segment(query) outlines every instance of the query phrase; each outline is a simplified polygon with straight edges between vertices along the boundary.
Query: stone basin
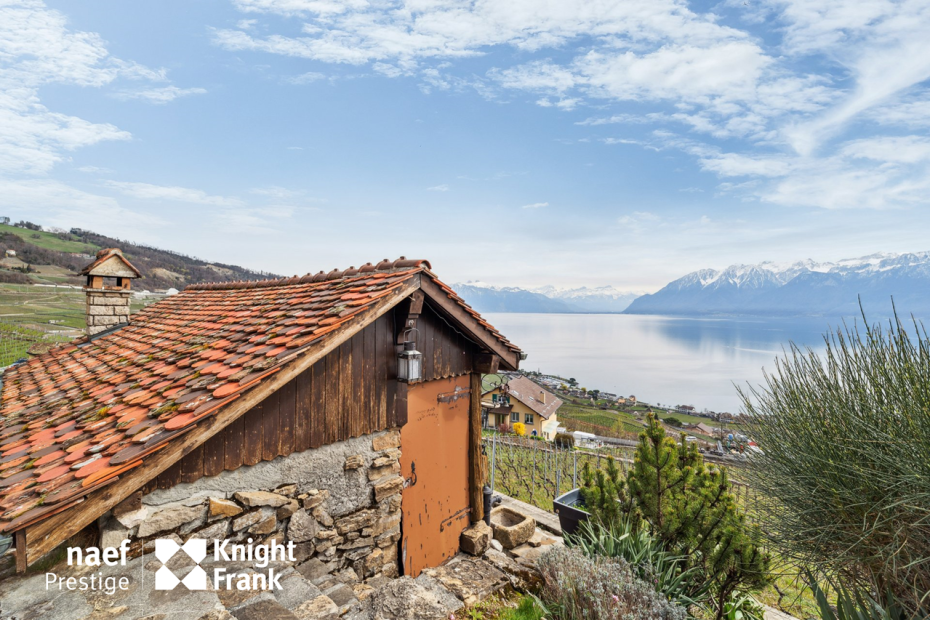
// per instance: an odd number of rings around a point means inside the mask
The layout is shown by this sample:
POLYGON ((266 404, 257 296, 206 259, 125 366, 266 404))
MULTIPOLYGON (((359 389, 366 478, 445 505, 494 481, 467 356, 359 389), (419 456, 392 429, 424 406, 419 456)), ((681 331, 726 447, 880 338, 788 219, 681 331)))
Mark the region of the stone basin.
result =
POLYGON ((493 509, 491 513, 491 524, 494 534, 494 538, 499 541, 504 548, 512 549, 526 543, 532 536, 536 528, 536 524, 534 519, 505 506, 500 506, 493 509))

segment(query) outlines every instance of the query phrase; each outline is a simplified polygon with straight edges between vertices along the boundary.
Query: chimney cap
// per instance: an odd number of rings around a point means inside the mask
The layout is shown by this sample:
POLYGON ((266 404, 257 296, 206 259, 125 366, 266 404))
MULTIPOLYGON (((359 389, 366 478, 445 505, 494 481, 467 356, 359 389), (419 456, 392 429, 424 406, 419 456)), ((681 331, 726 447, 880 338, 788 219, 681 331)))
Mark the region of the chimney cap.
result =
POLYGON ((130 263, 125 257, 120 249, 116 248, 107 248, 97 252, 95 260, 81 270, 80 275, 129 278, 137 278, 142 277, 141 272, 130 263))

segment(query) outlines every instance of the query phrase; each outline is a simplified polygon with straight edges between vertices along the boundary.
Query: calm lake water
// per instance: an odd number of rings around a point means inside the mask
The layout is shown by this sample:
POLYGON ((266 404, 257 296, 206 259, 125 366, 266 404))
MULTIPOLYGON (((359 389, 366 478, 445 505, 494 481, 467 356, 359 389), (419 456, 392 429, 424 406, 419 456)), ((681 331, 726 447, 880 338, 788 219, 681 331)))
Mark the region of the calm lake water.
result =
POLYGON ((639 400, 665 405, 688 404, 702 410, 738 412, 741 404, 734 385, 759 384, 763 381, 762 368, 774 369, 774 361, 790 341, 823 351, 822 334, 840 320, 821 318, 737 318, 701 319, 639 315, 605 315, 486 313, 487 320, 530 355, 521 367, 578 379, 580 386, 625 395, 636 395, 639 400))

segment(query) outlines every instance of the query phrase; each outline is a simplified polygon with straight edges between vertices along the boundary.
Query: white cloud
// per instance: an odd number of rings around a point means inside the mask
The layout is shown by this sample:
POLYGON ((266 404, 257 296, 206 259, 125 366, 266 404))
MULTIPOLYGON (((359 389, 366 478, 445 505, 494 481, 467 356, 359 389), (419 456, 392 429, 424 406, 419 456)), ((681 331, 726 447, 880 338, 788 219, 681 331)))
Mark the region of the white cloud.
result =
POLYGON ((111 181, 106 181, 103 185, 131 197, 146 200, 164 200, 212 206, 244 206, 244 202, 238 198, 214 195, 210 195, 201 190, 175 186, 163 186, 146 183, 111 181))
POLYGON ((326 79, 326 75, 318 72, 307 72, 289 79, 289 82, 296 85, 303 85, 326 79))
POLYGON ((450 188, 448 184, 441 184, 439 185, 438 185, 426 188, 428 192, 429 191, 447 192, 450 188))
POLYGON ((538 202, 536 203, 529 204, 521 206, 524 209, 536 209, 550 206, 548 202, 538 202))
POLYGON ((845 143, 839 151, 842 156, 872 160, 885 163, 908 164, 914 164, 930 160, 930 139, 918 136, 891 137, 887 136, 874 138, 859 139, 845 143))
POLYGON ((366 3, 362 0, 233 0, 238 9, 245 12, 268 13, 274 13, 286 16, 302 16, 310 14, 325 15, 343 13, 350 8, 363 8, 366 3))
POLYGON ((705 157, 699 160, 703 169, 714 172, 723 177, 746 176, 779 177, 784 176, 791 171, 791 162, 788 158, 750 156, 734 153, 724 153, 705 157))
POLYGON ((111 230, 114 222, 120 222, 120 234, 140 232, 156 227, 164 226, 166 222, 157 216, 133 211, 122 207, 117 200, 111 197, 92 194, 50 179, 9 180, 0 178, 0 207, 9 210, 43 214, 43 224, 68 228, 75 226, 101 231, 111 230))
POLYGON ((930 78, 930 53, 926 41, 930 26, 930 4, 923 0, 849 2, 845 0, 766 0, 751 5, 733 0, 702 12, 683 0, 565 0, 561 2, 436 0, 366 2, 362 0, 232 0, 237 8, 251 16, 270 15, 293 19, 302 32, 256 37, 249 28, 214 30, 214 43, 231 50, 250 50, 333 63, 369 65, 375 72, 395 78, 413 76, 422 92, 475 89, 485 99, 502 99, 505 93, 527 93, 538 106, 570 111, 586 105, 607 110, 577 124, 593 128, 616 123, 664 126, 649 139, 593 135, 581 139, 609 144, 637 144, 646 149, 682 149, 705 171, 726 179, 720 189, 770 203, 837 207, 878 207, 929 201, 918 194, 928 173, 924 144, 915 136, 877 136, 870 142, 853 142, 843 135, 858 119, 917 130, 930 128, 930 107, 920 86, 930 78), (759 37, 727 24, 726 11, 739 10, 754 24, 778 24, 759 37), (492 68, 478 76, 469 62, 468 75, 460 75, 457 59, 489 55, 492 68), (865 195, 829 188, 828 183, 846 183, 865 195), (698 138, 681 139, 670 130, 676 127, 698 138), (495 48, 509 48, 491 58, 495 48))
POLYGON ((117 92, 112 95, 119 100, 142 100, 156 104, 166 104, 178 98, 198 94, 205 94, 208 90, 201 88, 180 88, 174 85, 165 87, 136 90, 126 90, 117 92))
POLYGON ((644 211, 635 211, 618 217, 616 221, 624 229, 638 234, 649 228, 657 226, 663 223, 663 218, 655 213, 644 211))
POLYGON ((927 33, 930 29, 930 6, 924 0, 905 0, 898 2, 866 2, 852 3, 841 0, 829 0, 813 3, 802 0, 773 0, 769 3, 776 10, 786 29, 784 47, 791 54, 822 53, 848 70, 854 85, 840 103, 815 119, 789 128, 785 133, 787 140, 800 154, 811 154, 828 138, 853 119, 930 78, 930 56, 927 45, 927 33))
POLYGON ((93 174, 109 174, 113 172, 113 170, 105 167, 89 166, 81 166, 76 169, 81 172, 93 174))
POLYGON ((48 109, 39 99, 39 89, 51 83, 87 87, 103 87, 119 79, 161 81, 166 80, 166 72, 110 56, 103 40, 97 33, 70 30, 64 14, 47 8, 40 0, 9 0, 0 4, 0 173, 19 175, 35 175, 47 173, 59 162, 68 158, 67 152, 105 141, 130 139, 130 134, 110 123, 89 121, 48 109))

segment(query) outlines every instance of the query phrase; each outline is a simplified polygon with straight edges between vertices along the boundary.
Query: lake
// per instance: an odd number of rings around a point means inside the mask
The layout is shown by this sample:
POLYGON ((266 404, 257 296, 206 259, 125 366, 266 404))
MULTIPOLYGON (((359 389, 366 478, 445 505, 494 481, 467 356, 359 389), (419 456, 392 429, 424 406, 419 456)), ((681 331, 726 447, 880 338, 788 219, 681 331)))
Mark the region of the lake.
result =
POLYGON ((774 369, 774 360, 791 341, 818 351, 824 350, 822 335, 840 320, 823 318, 687 318, 646 315, 485 313, 485 318, 528 354, 529 358, 520 364, 522 368, 576 378, 580 386, 628 396, 633 395, 646 403, 668 405, 692 405, 701 410, 738 412, 741 404, 733 384, 760 384, 763 379, 762 368, 774 369))

